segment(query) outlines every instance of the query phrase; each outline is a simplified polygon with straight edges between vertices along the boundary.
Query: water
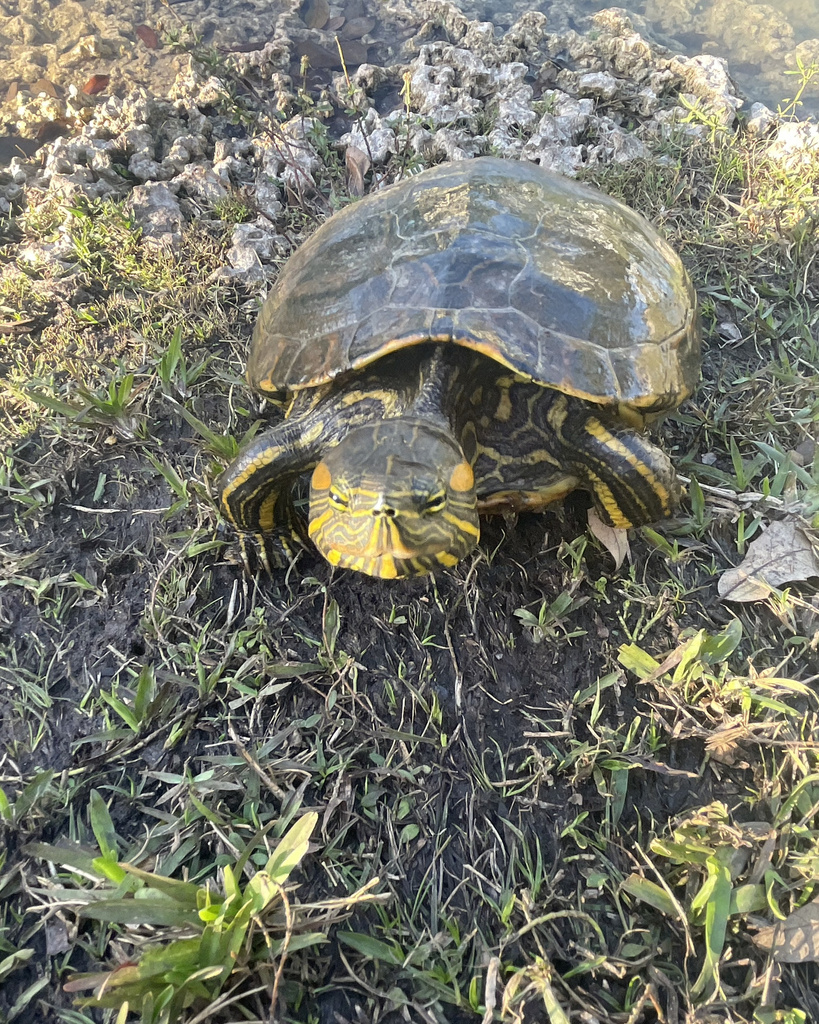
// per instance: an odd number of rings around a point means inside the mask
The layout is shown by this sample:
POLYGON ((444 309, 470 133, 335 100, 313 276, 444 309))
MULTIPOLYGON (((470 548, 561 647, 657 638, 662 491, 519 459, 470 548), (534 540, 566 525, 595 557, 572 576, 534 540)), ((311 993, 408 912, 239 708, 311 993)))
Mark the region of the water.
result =
MULTIPOLYGON (((812 62, 819 66, 819 0, 773 0, 769 3, 746 0, 620 0, 616 5, 624 8, 634 17, 635 27, 648 38, 686 55, 707 53, 726 58, 733 78, 749 101, 761 100, 774 110, 794 96, 800 81, 799 75, 785 73, 796 71, 798 58, 808 67, 812 62)), ((534 7, 547 15, 550 27, 585 27, 591 14, 616 4, 602 0, 573 0, 569 3, 541 0, 524 4, 516 0, 477 0, 465 10, 502 27, 511 24, 525 9, 534 7)), ((800 116, 819 113, 819 78, 818 74, 805 91, 799 111, 800 116)))
MULTIPOLYGON (((389 18, 384 12, 395 3, 408 12, 418 11, 418 0, 0 0, 0 162, 4 137, 15 136, 30 140, 61 115, 61 103, 70 98, 74 110, 83 105, 83 88, 93 96, 96 82, 111 79, 105 87, 121 96, 136 84, 159 96, 167 95, 178 73, 187 66, 186 45, 191 42, 191 28, 200 39, 225 53, 257 50, 273 37, 277 19, 285 18, 291 38, 300 38, 289 73, 299 78, 298 56, 307 54, 313 73, 328 73, 340 65, 333 36, 339 35, 349 66, 363 62, 390 63, 400 59, 402 41, 413 35, 421 20, 389 18), (39 110, 19 118, 17 95, 39 94, 39 110)), ((733 78, 750 101, 761 100, 775 110, 798 90, 797 61, 819 67, 819 0, 773 0, 773 5, 749 0, 631 0, 628 8, 637 29, 651 40, 685 54, 709 53, 727 57, 733 78)), ((590 15, 612 4, 595 0, 460 0, 460 9, 470 17, 493 21, 501 32, 527 10, 537 7, 547 15, 549 30, 588 29, 590 15)), ((819 114, 819 73, 805 90, 799 115, 819 114)))

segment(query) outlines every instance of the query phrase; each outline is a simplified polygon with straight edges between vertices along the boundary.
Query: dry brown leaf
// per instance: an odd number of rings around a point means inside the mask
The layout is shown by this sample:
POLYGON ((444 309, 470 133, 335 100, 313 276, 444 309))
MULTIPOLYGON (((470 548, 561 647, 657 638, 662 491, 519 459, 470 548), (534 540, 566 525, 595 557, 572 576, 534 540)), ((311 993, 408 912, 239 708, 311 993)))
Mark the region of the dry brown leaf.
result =
POLYGON ((706 739, 706 749, 712 758, 725 765, 732 765, 736 763, 738 748, 738 740, 743 735, 743 731, 735 726, 729 726, 718 729, 706 739))
POLYGON ((159 48, 159 41, 157 33, 151 27, 144 24, 140 24, 135 27, 135 33, 147 48, 154 50, 159 48))
POLYGON ((632 755, 621 755, 624 760, 647 771, 652 771, 658 774, 666 776, 675 776, 696 779, 700 777, 696 773, 685 770, 673 768, 663 763, 646 756, 632 755))
POLYGON ((348 187, 351 194, 358 196, 363 196, 365 190, 364 181, 364 176, 371 166, 369 155, 357 147, 350 145, 345 149, 345 162, 348 174, 348 187))
POLYGON ((774 925, 763 928, 753 937, 756 944, 765 949, 770 950, 774 960, 781 963, 796 963, 819 962, 819 898, 792 912, 785 920, 774 925))
POLYGON ((603 522, 596 510, 591 508, 588 514, 588 525, 591 532, 612 555, 615 562, 615 568, 619 568, 630 553, 627 530, 614 528, 603 522))
POLYGON ((330 19, 325 27, 330 32, 337 32, 345 23, 346 19, 343 15, 339 15, 330 19))
POLYGON ((723 573, 718 582, 718 593, 723 599, 740 602, 748 602, 762 600, 770 594, 771 589, 793 581, 803 581, 813 576, 819 576, 819 559, 806 532, 791 520, 772 522, 760 537, 750 543, 746 557, 740 565, 723 573))
POLYGON ((53 82, 45 78, 41 78, 32 84, 30 88, 33 95, 36 96, 43 94, 53 98, 57 97, 57 90, 53 82))
POLYGON ((45 144, 69 133, 71 128, 71 122, 65 118, 57 118, 52 121, 45 122, 40 125, 36 134, 37 143, 41 145, 45 144))
POLYGON ((82 88, 82 93, 91 96, 95 95, 105 90, 108 86, 110 82, 110 76, 99 74, 91 76, 86 82, 82 88))

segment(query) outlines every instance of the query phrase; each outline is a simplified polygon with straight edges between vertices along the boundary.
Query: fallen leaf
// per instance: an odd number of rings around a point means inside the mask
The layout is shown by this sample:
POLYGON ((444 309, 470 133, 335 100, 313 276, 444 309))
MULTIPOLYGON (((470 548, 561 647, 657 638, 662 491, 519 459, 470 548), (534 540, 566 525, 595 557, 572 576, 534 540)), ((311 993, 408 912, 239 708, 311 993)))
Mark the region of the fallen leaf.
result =
POLYGON ((57 90, 54 84, 49 80, 43 78, 32 84, 30 88, 33 95, 36 96, 44 94, 53 98, 57 97, 57 90))
POLYGON ((52 121, 43 122, 38 129, 36 136, 38 146, 52 141, 57 138, 70 133, 71 125, 67 119, 63 118, 57 118, 52 121))
POLYGON ((67 951, 72 948, 72 944, 69 938, 67 926, 61 919, 55 916, 48 919, 45 926, 46 942, 46 956, 56 956, 67 951))
POLYGON ((355 65, 356 66, 366 62, 368 54, 368 46, 358 41, 345 41, 342 46, 342 50, 345 63, 349 66, 355 65))
POLYGON ((785 520, 771 523, 763 533, 749 545, 747 555, 740 565, 723 573, 718 582, 718 593, 723 599, 740 602, 750 602, 765 599, 772 589, 793 581, 804 581, 814 576, 819 576, 819 560, 810 539, 803 529, 794 522, 785 520))
POLYGON ((92 96, 104 91, 108 86, 110 82, 110 76, 98 74, 92 76, 83 86, 82 91, 85 95, 92 96))
POLYGON ((770 952, 774 960, 781 963, 796 963, 819 962, 819 898, 792 912, 785 920, 774 925, 763 928, 753 937, 755 943, 770 952))
POLYGON ((741 341, 743 335, 737 325, 729 321, 718 324, 717 331, 721 340, 727 343, 733 343, 741 341))
POLYGON ((368 154, 357 147, 350 145, 345 149, 345 162, 348 174, 347 180, 350 193, 356 196, 363 196, 365 188, 364 183, 364 174, 370 169, 371 163, 368 154))
POLYGON ((319 69, 335 69, 341 67, 341 61, 338 53, 332 51, 309 39, 294 41, 292 53, 294 62, 298 64, 300 57, 307 57, 310 68, 319 69))
POLYGON ((804 440, 791 452, 791 456, 798 465, 804 466, 813 463, 816 453, 816 443, 813 439, 809 438, 804 440))
POLYGON ((346 18, 342 15, 330 19, 325 27, 329 32, 336 32, 345 24, 346 18))
POLYGON ((685 770, 673 768, 646 756, 630 755, 619 755, 627 762, 648 771, 652 771, 665 776, 675 776, 696 779, 700 777, 696 773, 685 770))
POLYGON ((0 321, 0 335, 5 334, 25 333, 30 325, 36 322, 34 318, 25 318, 18 320, 0 321))
POLYGON ((370 17, 361 17, 348 20, 339 35, 340 39, 345 40, 357 40, 372 30, 375 26, 376 20, 370 17))
POLYGON ((135 33, 148 49, 159 49, 159 40, 156 32, 151 28, 143 23, 135 27, 135 33))
POLYGON ((614 528, 603 522, 596 510, 591 508, 588 514, 588 524, 590 531, 613 556, 615 563, 615 568, 619 568, 630 553, 627 530, 614 528))
POLYGON ((17 82, 13 81, 9 86, 5 98, 6 102, 10 102, 15 99, 19 91, 19 86, 17 82))
POLYGON ((738 741, 740 737, 747 734, 747 732, 732 725, 718 729, 706 739, 706 749, 712 758, 722 764, 731 765, 736 763, 738 751, 738 741))
POLYGON ((306 0, 300 10, 300 18, 309 29, 322 29, 328 23, 330 16, 330 9, 328 0, 306 0))

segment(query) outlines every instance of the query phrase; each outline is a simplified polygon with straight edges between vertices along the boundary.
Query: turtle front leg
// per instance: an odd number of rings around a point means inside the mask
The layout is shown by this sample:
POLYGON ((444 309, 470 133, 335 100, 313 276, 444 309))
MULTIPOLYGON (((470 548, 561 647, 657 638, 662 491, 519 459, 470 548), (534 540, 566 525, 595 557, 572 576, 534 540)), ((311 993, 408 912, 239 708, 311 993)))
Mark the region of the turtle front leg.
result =
POLYGON ((314 467, 321 454, 321 428, 304 420, 288 420, 256 438, 244 449, 218 479, 217 485, 222 513, 238 532, 244 561, 248 569, 247 537, 253 538, 266 569, 283 568, 291 561, 297 548, 305 545, 306 531, 293 506, 292 490, 297 478, 314 467))
POLYGON ((580 487, 588 489, 592 494, 595 506, 605 522, 614 527, 622 529, 650 524, 671 515, 679 503, 681 489, 669 456, 639 431, 623 427, 620 422, 609 421, 604 414, 585 413, 568 429, 568 421, 559 431, 566 443, 567 463, 578 478, 580 487))

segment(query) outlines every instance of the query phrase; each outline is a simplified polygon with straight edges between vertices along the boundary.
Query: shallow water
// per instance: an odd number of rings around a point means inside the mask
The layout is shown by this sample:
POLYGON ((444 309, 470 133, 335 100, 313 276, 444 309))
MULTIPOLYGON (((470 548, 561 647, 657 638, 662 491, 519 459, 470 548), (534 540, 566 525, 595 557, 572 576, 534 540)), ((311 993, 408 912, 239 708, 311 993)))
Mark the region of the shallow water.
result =
MULTIPOLYGON (((690 55, 708 53, 726 58, 733 78, 747 98, 746 111, 753 100, 760 100, 773 109, 786 106, 799 87, 799 75, 785 73, 797 71, 797 57, 808 67, 813 61, 819 65, 819 0, 772 0, 768 4, 751 0, 618 0, 617 4, 634 16, 635 27, 648 37, 678 52, 690 55)), ((464 8, 501 26, 509 25, 527 8, 540 10, 548 16, 550 26, 584 28, 590 14, 615 5, 609 0, 554 0, 535 0, 526 4, 515 0, 478 0, 464 8)), ((819 79, 818 75, 805 91, 798 112, 801 116, 819 113, 819 79)))
MULTIPOLYGON (((277 22, 283 19, 289 38, 298 40, 289 73, 299 75, 299 57, 306 54, 313 75, 340 67, 335 37, 339 38, 348 66, 367 61, 390 64, 401 57, 401 42, 414 35, 421 22, 418 0, 103 0, 0 0, 0 136, 29 133, 20 121, 15 125, 18 93, 34 94, 42 110, 28 119, 43 126, 60 116, 60 102, 72 96, 74 109, 97 93, 122 95, 137 84, 155 95, 167 95, 178 73, 188 65, 185 50, 194 36, 224 53, 258 50, 274 36, 277 22), (384 13, 391 9, 403 12, 396 19, 384 13)), ((799 89, 799 76, 785 74, 796 70, 798 58, 819 68, 819 0, 773 0, 773 5, 746 0, 630 0, 634 26, 652 40, 687 55, 706 52, 726 57, 733 77, 749 101, 761 100, 776 110, 799 89)), ((533 7, 545 12, 550 30, 590 30, 590 16, 612 3, 596 0, 459 0, 459 6, 467 16, 495 22, 500 32, 533 7)), ((819 74, 804 92, 799 115, 819 114, 819 74)))

